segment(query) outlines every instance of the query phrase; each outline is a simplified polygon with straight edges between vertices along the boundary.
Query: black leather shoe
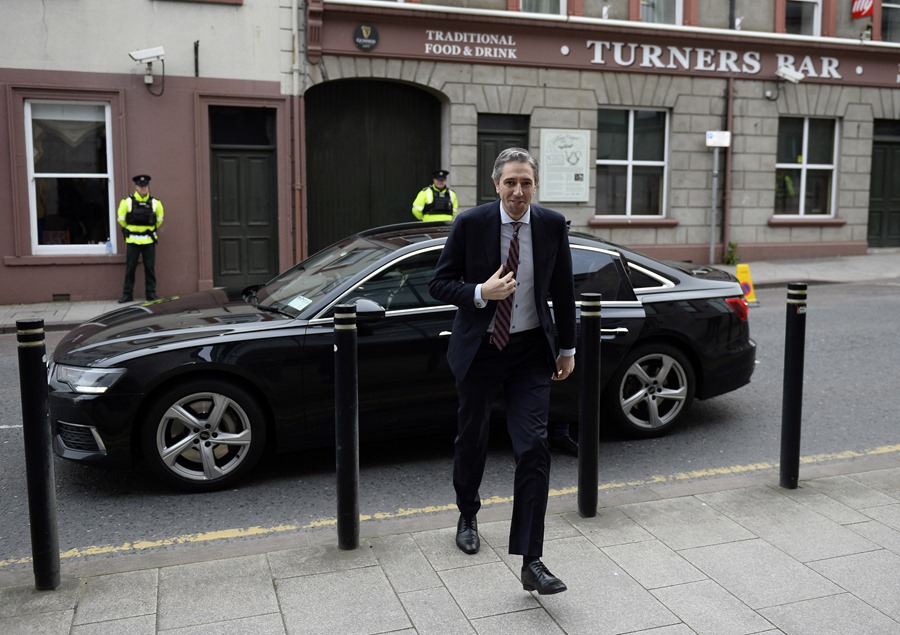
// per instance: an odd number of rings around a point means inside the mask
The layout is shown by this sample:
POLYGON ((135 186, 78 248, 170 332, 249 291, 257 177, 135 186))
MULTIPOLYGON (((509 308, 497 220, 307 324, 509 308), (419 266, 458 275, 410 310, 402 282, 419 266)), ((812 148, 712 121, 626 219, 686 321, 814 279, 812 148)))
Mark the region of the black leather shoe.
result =
POLYGON ((559 593, 567 590, 567 586, 559 579, 554 576, 540 560, 536 560, 527 565, 524 565, 521 571, 521 580, 523 585, 523 589, 527 591, 536 591, 541 595, 546 595, 559 593))
POLYGON ((133 297, 128 295, 123 295, 118 299, 118 303, 120 303, 120 304, 129 302, 133 301, 133 297))
POLYGON ((157 295, 153 294, 147 294, 146 299, 148 301, 155 301, 159 299, 159 297, 157 295))
POLYGON ((559 450, 566 454, 576 457, 578 456, 578 444, 568 435, 551 438, 549 441, 550 446, 559 450))
POLYGON ((477 528, 477 521, 474 515, 471 519, 467 519, 461 514, 457 526, 456 543, 459 549, 467 554, 475 554, 479 551, 480 545, 480 541, 477 528))

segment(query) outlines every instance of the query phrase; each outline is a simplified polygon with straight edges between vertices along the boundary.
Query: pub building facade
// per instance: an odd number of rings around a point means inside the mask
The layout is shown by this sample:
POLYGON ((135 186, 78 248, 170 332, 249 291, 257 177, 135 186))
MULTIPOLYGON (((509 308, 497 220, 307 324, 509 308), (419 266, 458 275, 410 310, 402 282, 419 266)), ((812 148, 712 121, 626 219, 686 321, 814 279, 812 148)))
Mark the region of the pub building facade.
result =
POLYGON ((55 5, 36 13, 30 0, 7 0, 0 41, 0 137, 9 151, 0 158, 0 252, 3 258, 0 304, 117 298, 124 273, 124 244, 115 221, 116 204, 133 190, 130 176, 145 172, 167 212, 157 251, 158 292, 164 296, 258 283, 345 235, 374 226, 413 220, 410 204, 436 168, 446 168, 462 209, 496 198, 489 171, 498 152, 509 145, 530 148, 541 164, 537 201, 564 213, 573 227, 659 257, 708 263, 844 256, 900 245, 900 94, 900 3, 861 0, 471 0, 396 3, 373 0, 133 0, 83 0, 77 13, 55 5))

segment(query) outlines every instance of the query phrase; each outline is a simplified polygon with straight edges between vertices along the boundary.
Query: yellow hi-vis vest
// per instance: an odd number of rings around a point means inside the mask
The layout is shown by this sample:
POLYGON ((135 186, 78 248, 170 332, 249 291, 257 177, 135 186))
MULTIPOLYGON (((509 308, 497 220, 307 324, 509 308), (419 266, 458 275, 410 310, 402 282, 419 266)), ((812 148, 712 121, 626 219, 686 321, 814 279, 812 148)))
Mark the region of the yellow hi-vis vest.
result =
POLYGON ((442 190, 436 190, 433 185, 429 185, 419 192, 412 206, 412 213, 418 220, 427 221, 452 220, 458 212, 458 200, 455 192, 449 188, 442 190))
POLYGON ((161 225, 164 219, 164 209, 161 201, 150 195, 143 197, 136 192, 132 195, 122 199, 117 210, 117 221, 122 226, 126 243, 142 245, 155 243, 158 238, 156 232, 157 228, 161 225), (135 201, 139 203, 148 203, 155 217, 155 224, 129 224, 127 217, 132 210, 135 201))

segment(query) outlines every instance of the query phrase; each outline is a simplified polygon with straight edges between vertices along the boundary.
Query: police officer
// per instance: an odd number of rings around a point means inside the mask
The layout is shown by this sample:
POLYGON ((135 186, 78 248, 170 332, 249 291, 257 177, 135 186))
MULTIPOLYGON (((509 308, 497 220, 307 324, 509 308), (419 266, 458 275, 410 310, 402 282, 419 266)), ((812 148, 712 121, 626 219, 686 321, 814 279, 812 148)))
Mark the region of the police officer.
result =
POLYGON ((133 177, 135 192, 131 195, 122 199, 118 207, 117 216, 118 223, 122 226, 126 247, 126 270, 122 295, 117 302, 124 303, 132 301, 136 267, 139 259, 143 260, 145 279, 146 300, 150 301, 158 299, 156 292, 155 259, 155 245, 158 239, 157 230, 164 220, 164 209, 161 201, 150 195, 149 188, 151 177, 145 173, 133 177))
POLYGON ((453 220, 458 211, 458 201, 456 193, 447 186, 448 171, 443 169, 433 172, 433 184, 421 189, 412 205, 412 213, 416 219, 424 221, 453 220))

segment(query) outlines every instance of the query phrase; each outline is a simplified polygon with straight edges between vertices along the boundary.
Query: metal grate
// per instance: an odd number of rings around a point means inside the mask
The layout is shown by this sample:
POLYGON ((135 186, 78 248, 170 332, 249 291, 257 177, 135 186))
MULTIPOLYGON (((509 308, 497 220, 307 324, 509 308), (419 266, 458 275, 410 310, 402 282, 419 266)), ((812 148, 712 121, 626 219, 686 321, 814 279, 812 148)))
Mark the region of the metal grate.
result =
POLYGON ((91 427, 63 422, 59 422, 58 427, 58 436, 66 448, 73 450, 89 452, 95 452, 102 451, 94 435, 91 427))

